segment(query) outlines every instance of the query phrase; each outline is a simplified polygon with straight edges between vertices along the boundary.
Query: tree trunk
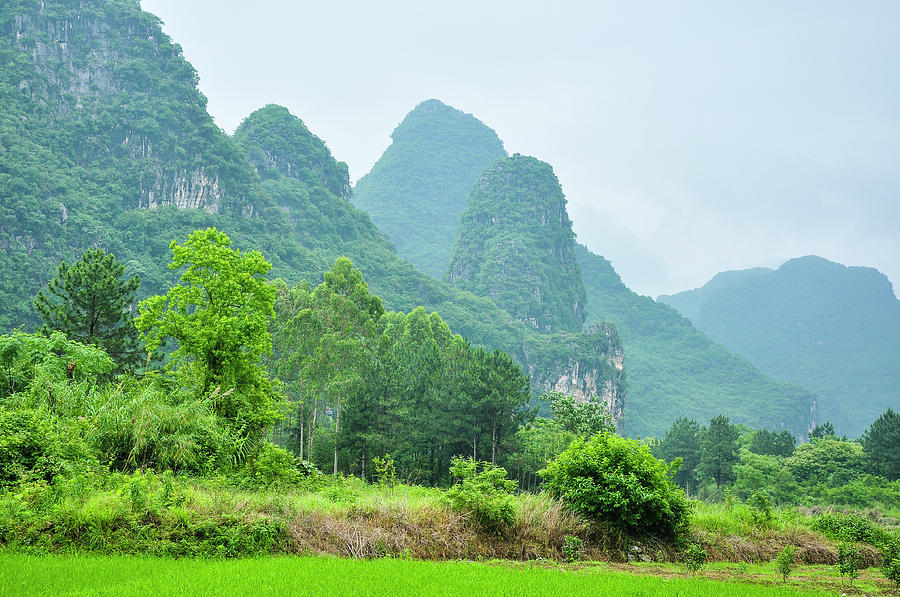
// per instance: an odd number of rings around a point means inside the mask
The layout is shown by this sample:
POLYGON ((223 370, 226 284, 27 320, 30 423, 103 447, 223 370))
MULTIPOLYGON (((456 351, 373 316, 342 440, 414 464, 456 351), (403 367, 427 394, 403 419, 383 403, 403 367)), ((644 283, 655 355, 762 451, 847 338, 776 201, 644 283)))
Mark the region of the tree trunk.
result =
POLYGON ((298 405, 298 414, 299 442, 298 440, 300 460, 305 460, 304 455, 304 451, 305 445, 304 441, 305 437, 305 429, 306 421, 304 415, 302 401, 298 405))
POLYGON ((336 420, 334 442, 334 469, 333 473, 336 477, 338 474, 338 461, 339 457, 338 442, 338 438, 340 430, 340 400, 338 398, 336 408, 336 420))
POLYGON ((318 406, 318 399, 314 399, 314 403, 313 416, 310 425, 308 440, 308 448, 307 452, 311 460, 311 455, 313 447, 314 441, 314 434, 317 422, 318 406))
POLYGON ((497 428, 496 415, 493 420, 492 431, 491 464, 496 466, 496 446, 497 428))

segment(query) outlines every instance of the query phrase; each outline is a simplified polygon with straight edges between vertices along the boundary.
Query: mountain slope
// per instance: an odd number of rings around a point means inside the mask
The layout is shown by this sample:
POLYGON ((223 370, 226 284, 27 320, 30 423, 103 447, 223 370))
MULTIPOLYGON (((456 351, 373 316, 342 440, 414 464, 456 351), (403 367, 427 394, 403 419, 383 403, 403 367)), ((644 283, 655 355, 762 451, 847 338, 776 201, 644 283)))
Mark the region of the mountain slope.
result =
POLYGON ((659 300, 676 308, 713 339, 748 359, 769 375, 808 387, 819 394, 819 419, 831 421, 839 433, 857 436, 885 409, 900 407, 900 306, 888 278, 873 268, 848 267, 814 256, 789 260, 776 270, 761 268, 720 273, 701 288, 669 296, 661 296, 659 300))
POLYGON ((815 406, 814 397, 805 389, 777 382, 761 373, 749 362, 714 342, 671 307, 635 293, 624 285, 609 261, 578 244, 576 251, 587 292, 587 321, 613 321, 620 334, 626 358, 629 398, 625 415, 629 430, 639 435, 652 434, 660 437, 674 418, 685 416, 704 421, 722 412, 734 421, 758 427, 785 428, 799 434, 807 432, 815 406))
POLYGON ((566 201, 551 166, 534 158, 517 154, 493 163, 476 181, 461 219, 446 278, 455 286, 491 298, 517 320, 525 322, 542 331, 566 330, 576 332, 583 328, 585 291, 574 253, 574 235, 566 209, 566 201))
POLYGON ((494 131, 472 116, 432 99, 417 105, 394 130, 391 144, 367 175, 360 179, 354 189, 353 202, 369 214, 378 227, 392 240, 401 256, 408 260, 418 269, 438 279, 443 278, 456 235, 459 218, 465 209, 472 184, 485 168, 506 155, 502 143, 494 131))

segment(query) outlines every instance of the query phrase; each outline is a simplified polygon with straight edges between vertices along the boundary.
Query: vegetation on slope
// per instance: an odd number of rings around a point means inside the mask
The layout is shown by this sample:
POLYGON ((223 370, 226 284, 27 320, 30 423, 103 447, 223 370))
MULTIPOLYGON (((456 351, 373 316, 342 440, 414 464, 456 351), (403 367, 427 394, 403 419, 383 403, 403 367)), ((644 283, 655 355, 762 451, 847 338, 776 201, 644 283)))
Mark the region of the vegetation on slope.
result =
POLYGON ((482 296, 489 296, 516 319, 525 322, 542 331, 580 331, 584 322, 585 292, 574 253, 574 235, 566 210, 566 201, 551 166, 534 158, 517 154, 500 160, 484 171, 473 187, 466 210, 460 220, 457 237, 446 278, 454 285, 482 296))
POLYGON ((705 421, 718 413, 727 413, 732 420, 759 428, 786 429, 803 436, 809 428, 813 396, 801 388, 776 382, 762 374, 748 362, 715 343, 669 306, 638 295, 626 287, 608 261, 578 244, 576 251, 587 292, 587 321, 613 321, 621 336, 626 358, 629 397, 625 413, 629 434, 662 436, 676 417, 687 417, 705 421))
POLYGON ((474 182, 484 169, 506 155, 501 142, 494 131, 472 116, 432 99, 421 103, 410 112, 392 133, 392 142, 370 172, 358 181, 354 189, 353 202, 369 214, 376 225, 393 241, 399 255, 410 262, 419 270, 439 280, 444 276, 456 236, 456 231, 474 182))
POLYGON ((662 296, 659 300, 676 308, 712 339, 749 360, 767 375, 811 389, 818 394, 816 418, 820 421, 831 421, 839 432, 859 437, 867 424, 886 408, 900 406, 897 390, 900 380, 900 305, 887 278, 872 268, 848 267, 812 256, 787 261, 777 271, 762 268, 720 273, 701 288, 669 296, 662 296))

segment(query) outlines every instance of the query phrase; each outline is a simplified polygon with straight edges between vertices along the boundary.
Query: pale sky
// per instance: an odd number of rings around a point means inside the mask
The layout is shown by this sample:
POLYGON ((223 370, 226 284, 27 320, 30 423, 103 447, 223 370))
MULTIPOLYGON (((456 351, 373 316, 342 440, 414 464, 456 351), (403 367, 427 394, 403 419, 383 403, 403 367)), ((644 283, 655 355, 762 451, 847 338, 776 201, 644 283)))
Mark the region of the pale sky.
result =
POLYGON ((433 97, 477 117, 497 132, 509 152, 532 155, 551 164, 560 180, 579 241, 610 260, 632 290, 653 296, 700 286, 720 270, 779 265, 789 258, 814 254, 849 265, 876 266, 897 285, 900 272, 900 2, 865 0, 854 2, 759 0, 644 2, 488 0, 358 2, 343 0, 320 2, 196 0, 140 0, 143 8, 157 15, 197 70, 215 122, 229 133, 252 111, 270 102, 284 105, 327 143, 335 157, 348 163, 353 181, 366 174, 390 142, 390 132, 417 103, 433 97))

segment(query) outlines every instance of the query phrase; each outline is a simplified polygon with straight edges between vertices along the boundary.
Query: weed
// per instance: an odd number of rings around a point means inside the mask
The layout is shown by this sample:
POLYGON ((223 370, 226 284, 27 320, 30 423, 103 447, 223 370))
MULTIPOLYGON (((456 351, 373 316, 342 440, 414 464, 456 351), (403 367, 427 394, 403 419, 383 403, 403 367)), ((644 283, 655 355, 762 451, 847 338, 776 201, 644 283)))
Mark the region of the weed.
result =
POLYGON ((562 550, 565 561, 570 563, 580 561, 583 556, 583 540, 580 538, 575 536, 567 535, 564 540, 562 550))
POLYGON ((707 557, 707 552, 699 544, 695 543, 689 546, 684 553, 684 562, 687 569, 693 573, 698 572, 705 564, 707 557))

